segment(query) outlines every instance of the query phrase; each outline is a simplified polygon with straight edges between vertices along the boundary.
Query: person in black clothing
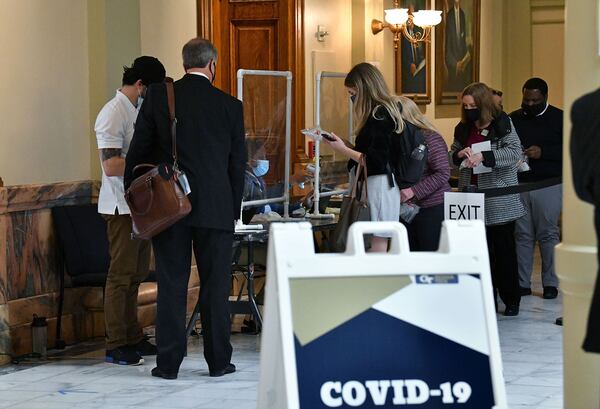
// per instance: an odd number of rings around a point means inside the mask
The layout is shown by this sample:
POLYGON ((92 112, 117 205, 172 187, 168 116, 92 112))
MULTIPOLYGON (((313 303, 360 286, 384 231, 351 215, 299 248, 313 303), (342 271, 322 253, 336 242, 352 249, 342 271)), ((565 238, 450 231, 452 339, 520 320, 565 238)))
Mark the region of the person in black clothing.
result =
MULTIPOLYGON (((570 149, 572 169, 573 185, 578 198, 594 205, 594 221, 598 247, 597 254, 600 267, 600 146, 598 142, 600 135, 600 88, 594 92, 585 95, 574 102, 571 112, 572 127, 571 132, 570 149)), ((596 281, 589 314, 586 337, 582 348, 587 352, 600 353, 600 274, 597 274, 596 281)))
MULTIPOLYGON (((332 134, 334 141, 324 140, 335 150, 350 158, 348 167, 354 169, 363 154, 365 157, 368 177, 367 182, 371 221, 391 221, 398 222, 400 215, 400 192, 393 179, 390 166, 392 150, 391 146, 393 138, 399 138, 404 129, 404 123, 397 100, 390 92, 380 71, 373 65, 366 63, 360 63, 352 68, 345 78, 344 84, 354 103, 354 118, 356 122, 357 137, 354 149, 348 147, 337 135, 332 134)), ((376 252, 387 252, 388 235, 382 234, 373 236, 371 251, 376 252)))
MULTIPOLYGON (((235 366, 231 363, 230 322, 228 303, 230 288, 230 270, 234 223, 239 218, 247 157, 244 139, 243 103, 211 85, 215 77, 217 50, 208 40, 196 38, 189 41, 182 49, 183 63, 186 74, 174 84, 177 125, 177 148, 180 168, 187 176, 191 190, 189 197, 192 207, 189 215, 152 239, 156 262, 158 290, 156 328, 157 364, 151 375, 168 379, 175 379, 186 351, 186 317, 187 291, 191 262, 191 252, 193 248, 200 278, 200 299, 205 358, 208 364, 210 376, 221 376, 235 371, 235 366)), ((133 178, 133 168, 140 163, 172 163, 172 148, 166 89, 164 83, 148 87, 146 98, 137 120, 134 134, 126 161, 125 182, 128 186, 133 178)))
MULTIPOLYGON (((563 111, 548 104, 548 87, 545 81, 539 78, 532 78, 526 81, 522 89, 523 94, 522 107, 510 115, 521 141, 530 169, 529 171, 519 173, 519 182, 533 182, 562 176, 563 111)), ((526 214, 516 222, 515 233, 521 295, 531 295, 531 279, 535 243, 539 242, 542 264, 543 297, 547 299, 557 298, 558 292, 558 279, 555 271, 554 248, 560 241, 560 235, 558 223, 562 207, 562 183, 541 189, 522 193, 521 198, 527 210, 526 214)))

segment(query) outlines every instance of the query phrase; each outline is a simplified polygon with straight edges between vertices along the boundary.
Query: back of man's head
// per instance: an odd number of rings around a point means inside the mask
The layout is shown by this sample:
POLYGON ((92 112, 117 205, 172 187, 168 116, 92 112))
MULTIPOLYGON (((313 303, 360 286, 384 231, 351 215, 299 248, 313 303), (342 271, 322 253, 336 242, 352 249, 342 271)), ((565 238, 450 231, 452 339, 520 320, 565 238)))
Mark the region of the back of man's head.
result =
POLYGON ((542 79, 537 77, 535 77, 528 79, 524 84, 522 89, 523 93, 526 90, 539 90, 543 96, 547 97, 548 93, 548 86, 546 82, 542 79))
POLYGON ((185 70, 188 70, 192 68, 205 68, 211 60, 217 60, 217 50, 211 42, 203 38, 197 37, 187 42, 184 46, 182 50, 183 65, 185 70))
POLYGON ((163 82, 165 78, 166 74, 164 66, 157 58, 149 56, 142 56, 135 59, 131 67, 124 67, 122 85, 133 85, 139 80, 141 80, 142 84, 146 86, 155 83, 163 82))

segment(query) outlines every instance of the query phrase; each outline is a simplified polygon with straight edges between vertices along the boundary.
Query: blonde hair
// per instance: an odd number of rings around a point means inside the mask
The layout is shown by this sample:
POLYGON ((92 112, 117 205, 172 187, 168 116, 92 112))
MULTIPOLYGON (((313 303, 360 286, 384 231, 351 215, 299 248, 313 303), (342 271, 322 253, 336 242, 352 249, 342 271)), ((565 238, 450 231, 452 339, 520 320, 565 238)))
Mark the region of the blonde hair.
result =
POLYGON ((396 133, 401 133, 404 128, 404 124, 401 113, 396 100, 396 97, 391 94, 380 71, 374 66, 368 63, 360 63, 353 67, 347 75, 344 82, 344 86, 356 90, 357 95, 353 110, 356 132, 359 133, 371 115, 375 119, 381 120, 376 115, 377 108, 381 106, 386 109, 394 122, 396 133))
POLYGON ((439 133, 435 126, 424 116, 414 101, 409 98, 402 96, 396 97, 402 108, 401 114, 403 119, 419 128, 424 130, 428 130, 432 132, 439 133))

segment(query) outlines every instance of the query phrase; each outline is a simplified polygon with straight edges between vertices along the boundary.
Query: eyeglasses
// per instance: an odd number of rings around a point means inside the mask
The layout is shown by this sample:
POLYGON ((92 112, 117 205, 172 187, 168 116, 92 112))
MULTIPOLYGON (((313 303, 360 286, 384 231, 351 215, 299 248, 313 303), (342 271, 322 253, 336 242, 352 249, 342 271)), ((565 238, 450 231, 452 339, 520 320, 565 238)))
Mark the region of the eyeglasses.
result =
POLYGON ((491 91, 493 95, 497 95, 497 96, 501 97, 503 96, 503 92, 498 90, 492 89, 491 91))

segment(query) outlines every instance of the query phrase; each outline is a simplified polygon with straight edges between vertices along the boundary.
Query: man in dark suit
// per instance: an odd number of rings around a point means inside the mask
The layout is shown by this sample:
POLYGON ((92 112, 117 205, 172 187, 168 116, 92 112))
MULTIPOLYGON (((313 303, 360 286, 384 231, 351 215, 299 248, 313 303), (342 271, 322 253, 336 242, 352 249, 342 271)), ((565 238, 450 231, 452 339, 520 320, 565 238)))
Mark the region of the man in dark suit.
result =
MULTIPOLYGON (((598 246, 597 254, 600 262, 600 145, 598 141, 600 137, 600 88, 594 92, 585 95, 574 102, 571 112, 572 125, 570 146, 572 163, 573 186, 579 198, 594 205, 594 220, 598 246)), ((583 346, 584 351, 600 353, 600 274, 597 274, 594 293, 592 299, 588 320, 587 333, 583 346)))
MULTIPOLYGON (((425 46, 423 42, 417 43, 412 43, 402 35, 401 55, 402 59, 402 93, 415 94, 426 93, 426 71, 424 50, 425 46)), ((415 25, 411 20, 407 20, 407 31, 413 36, 417 35, 422 35, 423 30, 415 25)), ((411 14, 415 12, 415 6, 412 2, 408 7, 411 14)))
MULTIPOLYGON (((200 298, 205 358, 208 364, 210 376, 220 376, 236 371, 231 361, 229 304, 231 252, 235 219, 239 218, 247 157, 244 139, 243 103, 212 86, 216 71, 217 51, 209 41, 196 37, 183 46, 183 65, 187 75, 174 83, 179 168, 186 174, 191 190, 189 197, 193 209, 189 215, 152 239, 156 262, 158 290, 156 327, 157 365, 151 375, 175 380, 187 346, 185 326, 188 278, 190 273, 192 244, 201 281, 200 298)), ((164 84, 157 84, 149 88, 136 124, 135 131, 126 161, 125 182, 129 186, 134 176, 131 170, 140 163, 173 163, 166 88, 164 84)))
POLYGON ((471 56, 466 43, 466 28, 465 13, 460 7, 460 0, 454 0, 453 5, 446 15, 445 46, 445 61, 448 72, 448 80, 445 91, 454 91, 458 92, 462 91, 465 86, 472 82, 471 77, 471 56))

